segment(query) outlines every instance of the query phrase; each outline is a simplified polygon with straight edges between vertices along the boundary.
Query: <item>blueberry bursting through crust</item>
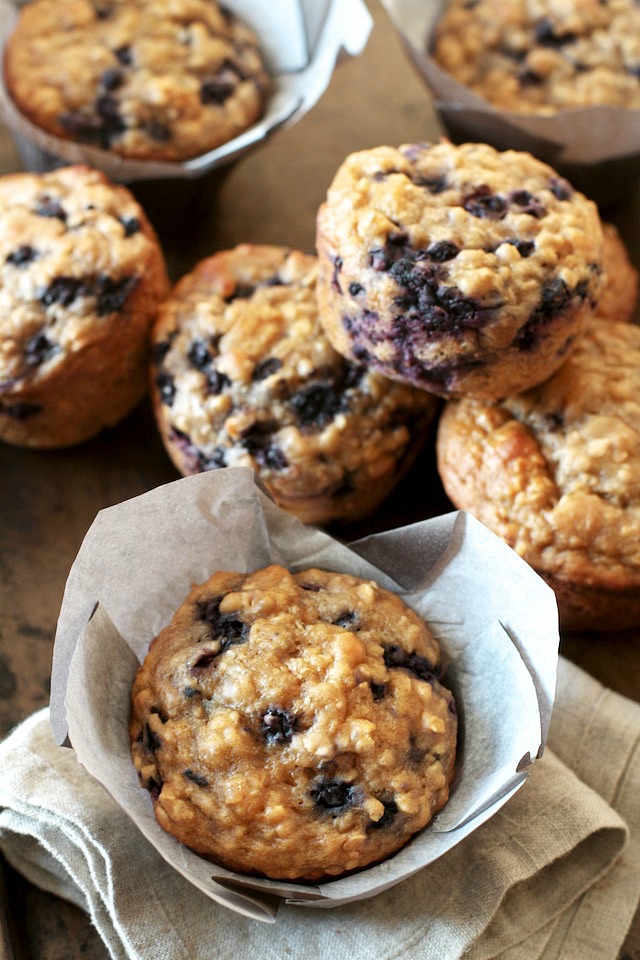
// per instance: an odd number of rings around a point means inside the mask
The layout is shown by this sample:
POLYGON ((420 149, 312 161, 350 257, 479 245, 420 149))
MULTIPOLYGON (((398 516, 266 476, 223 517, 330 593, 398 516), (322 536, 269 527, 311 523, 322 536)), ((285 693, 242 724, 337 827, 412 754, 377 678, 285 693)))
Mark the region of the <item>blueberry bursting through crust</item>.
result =
POLYGON ((159 823, 196 852, 239 872, 292 880, 315 880, 340 876, 374 863, 396 851, 425 826, 447 799, 455 758, 456 710, 452 695, 440 682, 440 652, 426 625, 394 595, 352 576, 311 570, 295 575, 275 565, 251 574, 218 574, 192 592, 167 628, 155 639, 134 683, 131 726, 132 755, 142 784, 150 793, 159 823))

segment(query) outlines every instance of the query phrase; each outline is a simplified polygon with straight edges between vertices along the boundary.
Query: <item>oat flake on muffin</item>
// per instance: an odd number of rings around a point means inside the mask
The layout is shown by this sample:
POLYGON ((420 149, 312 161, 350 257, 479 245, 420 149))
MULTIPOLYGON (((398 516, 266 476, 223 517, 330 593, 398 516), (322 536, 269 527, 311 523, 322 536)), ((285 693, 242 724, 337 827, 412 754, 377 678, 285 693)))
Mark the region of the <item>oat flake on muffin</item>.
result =
POLYGON ((454 770, 457 724, 454 697, 440 682, 441 652, 427 625, 398 596, 356 576, 313 569, 294 574, 274 564, 253 573, 218 573, 192 590, 168 625, 153 641, 133 685, 130 733, 133 760, 143 786, 150 792, 159 824, 189 848, 233 871, 289 880, 331 879, 383 860, 401 848, 446 803, 454 770))
POLYGON ((213 0, 33 0, 21 8, 17 25, 7 42, 3 69, 8 90, 19 110, 37 126, 55 136, 97 146, 127 158, 182 161, 204 153, 227 142, 257 121, 263 112, 271 81, 255 34, 231 12, 213 0))

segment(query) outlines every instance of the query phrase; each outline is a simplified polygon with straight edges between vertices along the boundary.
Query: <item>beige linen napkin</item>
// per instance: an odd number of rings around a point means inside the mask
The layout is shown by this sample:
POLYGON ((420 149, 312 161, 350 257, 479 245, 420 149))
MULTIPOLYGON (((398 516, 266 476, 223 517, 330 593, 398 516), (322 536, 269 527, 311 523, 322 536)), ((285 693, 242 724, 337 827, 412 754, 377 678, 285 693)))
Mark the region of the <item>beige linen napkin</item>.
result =
POLYGON ((640 706, 608 690, 562 657, 549 747, 521 790, 492 818, 450 852, 413 877, 372 899, 332 909, 282 906, 273 925, 247 919, 210 900, 164 863, 100 786, 77 764, 73 751, 54 745, 45 709, 25 721, 0 746, 0 844, 9 862, 37 885, 69 899, 87 910, 114 958, 150 960, 240 960, 292 958, 347 960, 483 960, 499 956, 503 960, 615 960, 640 897, 640 706))

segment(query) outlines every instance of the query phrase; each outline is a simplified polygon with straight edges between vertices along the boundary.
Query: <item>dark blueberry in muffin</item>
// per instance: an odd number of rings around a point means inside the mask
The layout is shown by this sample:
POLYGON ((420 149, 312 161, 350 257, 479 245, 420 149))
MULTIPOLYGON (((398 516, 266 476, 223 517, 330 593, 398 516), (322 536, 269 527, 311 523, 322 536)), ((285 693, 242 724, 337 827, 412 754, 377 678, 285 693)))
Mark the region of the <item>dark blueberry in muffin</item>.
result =
POLYGON ((338 615, 332 622, 332 623, 345 629, 350 630, 358 623, 358 616, 355 611, 347 610, 338 615))
POLYGON ((201 371, 206 369, 209 365, 212 359, 211 354, 207 345, 203 340, 196 340, 191 345, 187 353, 187 357, 190 363, 197 369, 201 371))
POLYGON ((111 68, 104 70, 100 77, 100 83, 104 89, 111 92, 119 88, 122 84, 124 80, 124 76, 120 70, 111 68))
POLYGON ((568 31, 564 33, 557 33, 553 22, 548 18, 542 18, 536 25, 534 33, 536 42, 542 46, 558 48, 575 41, 576 37, 575 33, 568 31))
POLYGON ((28 244, 24 244, 19 246, 6 257, 6 262, 19 267, 24 266, 33 261, 36 256, 36 252, 34 248, 28 244))
POLYGON ((377 702, 382 699, 386 695, 387 689, 387 684, 374 681, 371 681, 370 686, 371 691, 373 700, 377 702))
POLYGON ((542 85, 544 81, 542 76, 531 68, 523 68, 517 72, 517 78, 520 85, 523 88, 542 85))
POLYGON ((282 361, 276 357, 269 357, 256 363, 253 370, 252 379, 255 382, 265 379, 277 372, 282 366, 282 361))
POLYGON ((161 399, 164 404, 170 407, 173 403, 177 392, 173 376, 165 371, 161 371, 156 375, 155 382, 160 394, 161 399))
POLYGON ((102 275, 96 279, 96 311, 99 316, 104 316, 113 312, 118 312, 122 310, 129 295, 138 282, 138 277, 125 277, 119 280, 113 280, 110 276, 102 275))
POLYGON ((539 219, 546 215, 546 209, 542 203, 532 194, 526 190, 517 190, 512 192, 509 196, 510 201, 517 206, 521 208, 522 212, 529 214, 539 219))
POLYGON ((60 219, 62 222, 66 222, 67 215, 60 202, 57 198, 45 194, 38 198, 34 212, 40 216, 60 219))
POLYGON ((419 679, 430 681, 437 679, 438 668, 432 664, 424 657, 415 653, 409 653, 399 646, 394 644, 385 646, 383 656, 385 665, 390 668, 402 668, 407 670, 419 679))
POLYGON ((341 399, 331 384, 312 383, 291 396, 290 403, 302 427, 316 428, 320 429, 332 419, 341 408, 341 399))
POLYGON ((493 193, 488 185, 483 184, 470 194, 463 199, 463 208, 472 215, 481 218, 498 220, 503 219, 506 214, 508 208, 508 204, 505 198, 498 194, 493 193))
POLYGON ((561 201, 566 201, 570 199, 573 194, 573 189, 568 181, 559 177, 550 179, 549 189, 556 198, 561 201))
POLYGON ((207 373, 207 384, 208 392, 212 395, 218 395, 223 392, 225 388, 231 384, 231 380, 226 374, 214 369, 210 369, 207 373))
POLYGON ((0 412, 17 420, 24 420, 41 412, 43 408, 39 405, 23 402, 18 402, 5 406, 0 405, 0 412))
POLYGON ((453 259, 459 254, 459 247, 454 243, 447 241, 442 241, 429 244, 426 251, 428 258, 433 261, 439 263, 453 259))
POLYGON ((120 222, 121 222, 124 229, 124 235, 128 238, 138 233, 141 229, 141 224, 137 217, 129 217, 127 218, 122 218, 120 222))
POLYGON ((123 66, 130 66, 133 62, 133 57, 131 49, 129 45, 124 45, 114 50, 114 54, 119 63, 123 66))
POLYGON ((41 297, 41 301, 45 307, 55 304, 59 304, 64 307, 69 306, 79 295, 86 295, 87 290, 85 281, 77 278, 63 276, 53 279, 41 297))
POLYGON ((394 820, 398 812, 398 807, 396 802, 392 799, 382 799, 378 798, 383 805, 384 809, 384 813, 380 819, 376 821, 372 821, 369 825, 370 829, 386 828, 390 826, 394 820))
POLYGON ((230 615, 221 614, 219 608, 222 597, 214 597, 206 601, 199 601, 197 605, 196 618, 207 623, 211 627, 211 640, 219 640, 221 644, 220 652, 223 652, 230 646, 244 642, 248 637, 250 626, 242 621, 230 615))
POLYGON ((237 85, 237 79, 227 75, 216 78, 206 80, 201 84, 200 93, 200 99, 202 104, 211 104, 222 105, 229 97, 233 95, 237 85))
POLYGON ((355 790, 353 786, 348 784, 344 781, 336 779, 322 779, 311 790, 311 796, 317 806, 329 810, 339 810, 353 803, 355 790))
POLYGON ((263 715, 261 721, 261 727, 262 733, 268 743, 286 744, 290 742, 297 728, 297 719, 290 711, 276 707, 270 707, 263 715))
POLYGON ((25 362, 30 366, 38 366, 55 354, 60 349, 58 345, 51 342, 45 333, 40 333, 35 336, 25 345, 24 352, 25 362))
POLYGON ((208 786, 209 782, 207 778, 190 768, 183 770, 184 777, 199 786, 204 787, 208 786))

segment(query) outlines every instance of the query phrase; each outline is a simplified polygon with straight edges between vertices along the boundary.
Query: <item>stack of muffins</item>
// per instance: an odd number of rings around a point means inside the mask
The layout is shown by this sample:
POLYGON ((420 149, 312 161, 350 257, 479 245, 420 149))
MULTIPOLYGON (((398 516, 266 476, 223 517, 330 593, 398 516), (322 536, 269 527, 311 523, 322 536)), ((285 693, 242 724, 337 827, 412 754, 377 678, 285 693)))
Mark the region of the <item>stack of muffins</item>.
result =
MULTIPOLYGON (((11 443, 39 447, 69 446, 124 418, 148 390, 148 363, 151 356, 151 395, 163 443, 179 472, 185 475, 232 465, 249 465, 276 502, 308 524, 349 523, 373 514, 403 476, 428 438, 443 403, 437 438, 438 469, 451 503, 474 513, 519 552, 557 590, 564 627, 610 627, 640 620, 640 580, 637 443, 638 328, 628 322, 635 308, 636 276, 614 227, 602 225, 595 206, 548 166, 526 153, 445 142, 370 149, 345 158, 317 215, 317 257, 284 247, 245 245, 207 257, 170 292, 162 249, 143 211, 127 190, 86 166, 8 177, 0 187, 0 255, 5 302, 0 359, 0 436, 11 443)), ((226 138, 260 114, 269 84, 256 40, 229 13, 193 0, 188 12, 166 7, 167 35, 150 29, 148 0, 119 3, 66 0, 60 52, 65 70, 54 71, 39 51, 60 8, 50 0, 35 0, 26 7, 7 47, 4 76, 19 108, 42 128, 139 158, 184 157, 207 147, 193 133, 226 138), (42 83, 25 87, 21 79, 26 61, 42 72, 42 83), (158 57, 168 43, 180 43, 181 57, 158 57)), ((462 8, 480 16, 482 3, 462 8)))

